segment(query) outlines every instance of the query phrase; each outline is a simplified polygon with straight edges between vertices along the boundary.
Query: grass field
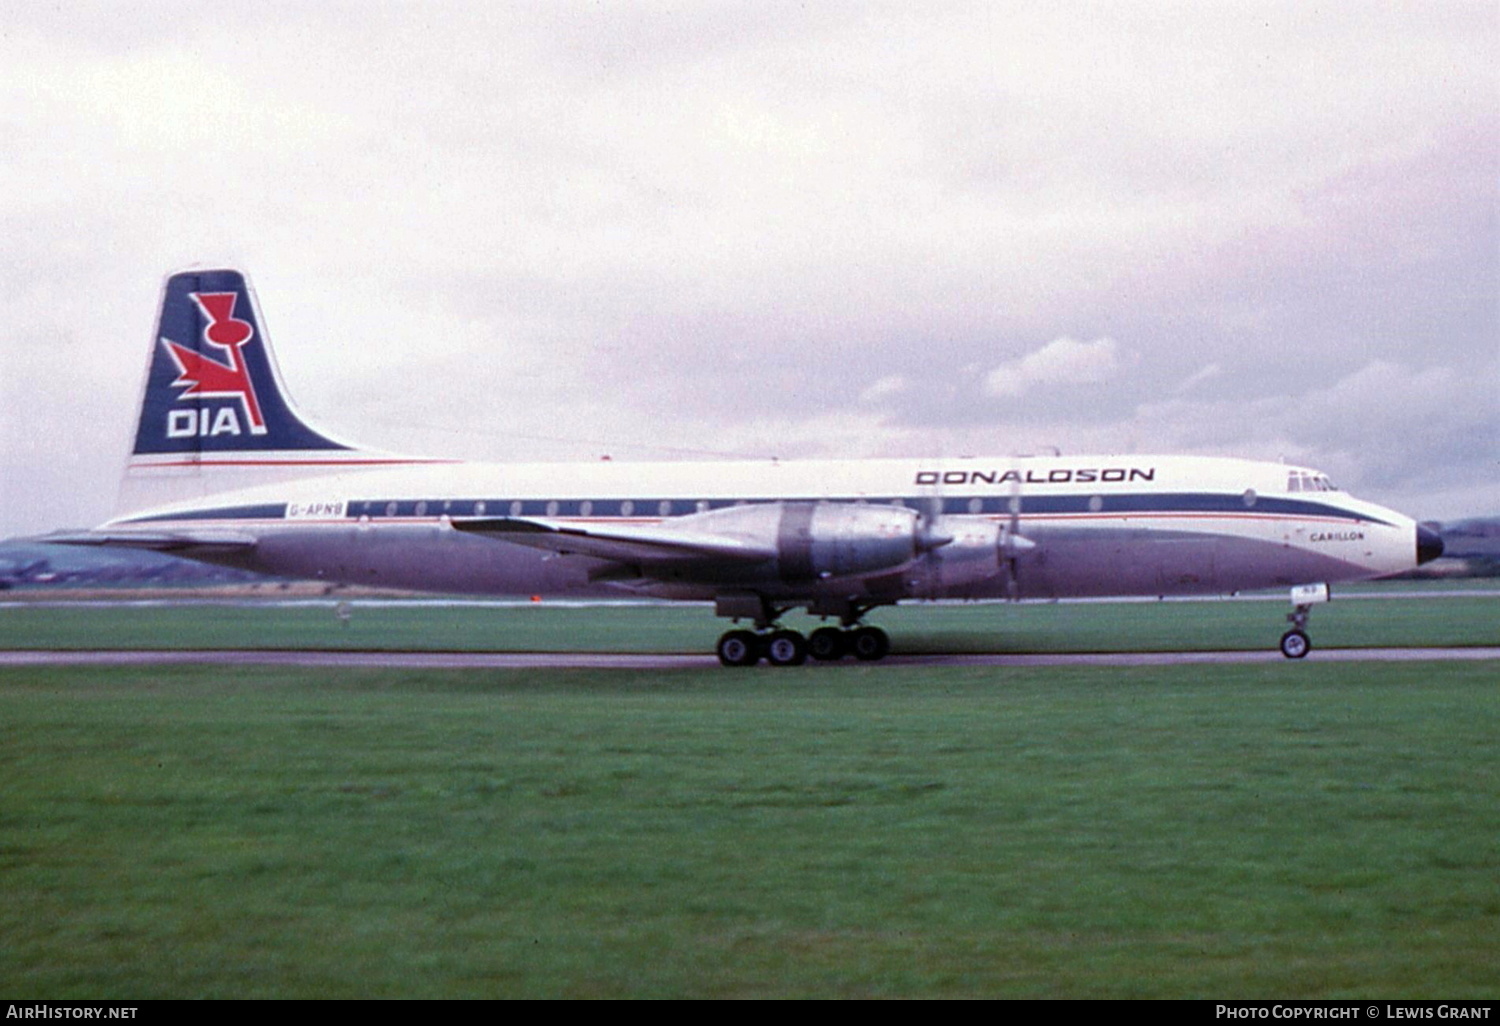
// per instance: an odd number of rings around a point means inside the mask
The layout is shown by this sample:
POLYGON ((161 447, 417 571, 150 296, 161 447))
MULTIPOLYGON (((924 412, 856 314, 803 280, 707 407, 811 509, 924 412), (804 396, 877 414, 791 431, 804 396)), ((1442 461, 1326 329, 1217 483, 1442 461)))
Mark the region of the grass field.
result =
POLYGON ((1500 718, 1495 664, 1316 664, 1257 666, 1021 670, 839 666, 792 672, 394 672, 182 667, 0 670, 0 991, 17 998, 240 996, 791 996, 1494 997, 1500 994, 1500 718))
MULTIPOLYGON (((352 671, 193 667, 0 670, 0 991, 17 997, 678 996, 1496 997, 1500 989, 1500 668, 1496 663, 1321 664, 1211 667, 999 669, 849 665, 776 671, 352 671)), ((706 651, 721 627, 703 608, 369 606, 342 627, 329 606, 0 607, 0 648, 193 647, 706 651)), ((901 652, 1270 648, 1283 626, 1276 602, 909 607, 880 614, 901 652)), ((1414 588, 1409 598, 1336 601, 1313 614, 1318 646, 1500 644, 1500 599, 1485 595, 1438 598, 1414 588)))

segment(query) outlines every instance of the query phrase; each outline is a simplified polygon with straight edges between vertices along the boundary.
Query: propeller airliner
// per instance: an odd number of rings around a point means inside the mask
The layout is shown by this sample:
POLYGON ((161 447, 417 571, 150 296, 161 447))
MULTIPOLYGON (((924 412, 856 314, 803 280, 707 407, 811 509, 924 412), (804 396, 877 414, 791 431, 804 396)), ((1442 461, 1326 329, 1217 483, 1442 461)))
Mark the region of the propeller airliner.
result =
POLYGON ((66 543, 142 548, 274 575, 343 584, 491 595, 605 596, 712 602, 717 615, 750 624, 724 632, 715 649, 725 666, 884 657, 891 645, 885 632, 865 620, 872 611, 908 600, 1210 595, 1276 587, 1291 588, 1294 608, 1279 647, 1290 659, 1306 656, 1308 609, 1328 597, 1328 584, 1399 573, 1438 556, 1442 541, 1409 517, 1344 493, 1316 470, 1277 463, 1195 456, 1054 456, 913 460, 484 464, 391 455, 346 444, 309 425, 290 403, 275 365, 253 292, 238 270, 192 270, 167 278, 138 423, 115 517, 95 529, 53 536, 66 543), (832 622, 806 636, 779 624, 785 613, 799 608, 832 622))

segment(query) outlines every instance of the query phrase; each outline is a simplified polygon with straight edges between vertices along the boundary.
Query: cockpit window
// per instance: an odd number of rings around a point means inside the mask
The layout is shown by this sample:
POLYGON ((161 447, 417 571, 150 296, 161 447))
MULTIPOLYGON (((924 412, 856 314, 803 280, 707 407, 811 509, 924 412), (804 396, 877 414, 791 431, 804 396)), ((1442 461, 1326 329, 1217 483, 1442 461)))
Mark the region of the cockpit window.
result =
POLYGON ((1287 489, 1290 492, 1302 492, 1306 491, 1327 492, 1338 491, 1337 487, 1332 483, 1326 475, 1299 471, 1293 471, 1289 473, 1287 489))

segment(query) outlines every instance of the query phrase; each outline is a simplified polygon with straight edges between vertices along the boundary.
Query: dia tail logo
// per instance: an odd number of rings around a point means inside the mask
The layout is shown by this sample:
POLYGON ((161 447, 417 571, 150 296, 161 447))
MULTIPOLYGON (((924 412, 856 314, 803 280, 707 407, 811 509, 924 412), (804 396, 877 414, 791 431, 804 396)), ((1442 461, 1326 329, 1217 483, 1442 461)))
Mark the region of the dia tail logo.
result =
MULTIPOLYGON (((243 350, 254 338, 255 330, 251 322, 234 317, 238 292, 195 292, 188 294, 207 322, 202 331, 203 341, 222 351, 227 362, 222 362, 207 353, 193 350, 164 337, 160 340, 176 366, 178 374, 171 386, 183 389, 177 397, 179 401, 189 397, 238 399, 252 435, 265 435, 267 429, 243 350)), ((239 435, 242 430, 233 406, 222 406, 215 409, 175 409, 168 413, 167 434, 169 438, 208 437, 226 434, 239 435)))

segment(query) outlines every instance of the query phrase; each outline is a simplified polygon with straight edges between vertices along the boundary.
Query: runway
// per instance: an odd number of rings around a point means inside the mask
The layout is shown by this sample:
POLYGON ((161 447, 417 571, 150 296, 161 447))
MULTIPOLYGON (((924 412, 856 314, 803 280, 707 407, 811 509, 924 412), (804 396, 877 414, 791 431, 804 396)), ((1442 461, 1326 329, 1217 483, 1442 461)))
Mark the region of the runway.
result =
MULTIPOLYGON (((718 668, 717 658, 711 654, 660 654, 549 652, 441 652, 321 650, 16 650, 0 652, 0 666, 256 665, 343 668, 462 669, 592 669, 659 670, 718 668)), ((932 654, 890 656, 877 665, 847 659, 835 664, 809 663, 805 666, 970 666, 1017 667, 1073 666, 1151 666, 1205 664, 1292 663, 1275 650, 1183 652, 932 654)), ((1316 649, 1302 662, 1383 662, 1500 660, 1500 647, 1406 648, 1316 649)))

